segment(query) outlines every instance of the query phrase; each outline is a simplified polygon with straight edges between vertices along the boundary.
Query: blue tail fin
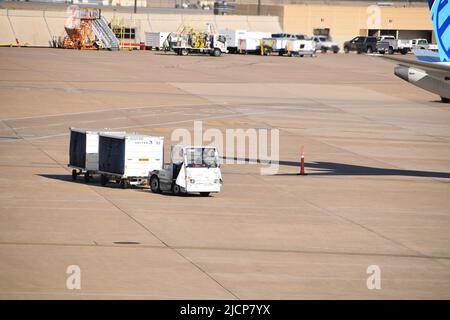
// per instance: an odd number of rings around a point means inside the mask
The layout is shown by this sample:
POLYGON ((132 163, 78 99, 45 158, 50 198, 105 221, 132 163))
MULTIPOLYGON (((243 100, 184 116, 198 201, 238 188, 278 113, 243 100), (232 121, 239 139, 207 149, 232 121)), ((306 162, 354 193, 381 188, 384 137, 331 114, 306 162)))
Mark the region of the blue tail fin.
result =
POLYGON ((445 62, 450 61, 450 0, 428 0, 429 5, 432 19, 433 26, 439 51, 440 61, 445 62))

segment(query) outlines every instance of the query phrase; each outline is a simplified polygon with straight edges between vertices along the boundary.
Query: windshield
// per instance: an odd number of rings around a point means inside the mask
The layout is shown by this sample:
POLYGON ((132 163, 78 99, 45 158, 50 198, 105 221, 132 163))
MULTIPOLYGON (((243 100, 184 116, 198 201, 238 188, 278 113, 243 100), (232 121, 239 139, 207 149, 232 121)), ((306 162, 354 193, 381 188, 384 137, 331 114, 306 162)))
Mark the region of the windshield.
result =
POLYGON ((215 148, 186 148, 186 159, 187 157, 186 167, 192 167, 196 168, 203 167, 210 167, 214 168, 219 167, 219 160, 215 148))

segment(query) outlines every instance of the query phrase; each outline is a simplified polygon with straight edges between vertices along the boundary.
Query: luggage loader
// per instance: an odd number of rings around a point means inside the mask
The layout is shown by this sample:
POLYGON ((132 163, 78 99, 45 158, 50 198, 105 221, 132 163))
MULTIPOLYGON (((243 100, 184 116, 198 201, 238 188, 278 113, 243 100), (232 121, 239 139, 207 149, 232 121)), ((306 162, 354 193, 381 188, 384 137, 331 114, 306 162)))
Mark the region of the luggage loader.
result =
POLYGON ((176 145, 171 147, 171 163, 165 164, 161 170, 154 170, 149 173, 149 184, 153 193, 160 193, 164 191, 171 192, 176 195, 197 193, 206 197, 212 193, 216 193, 220 192, 222 181, 219 156, 216 148, 212 146, 186 146, 176 145))

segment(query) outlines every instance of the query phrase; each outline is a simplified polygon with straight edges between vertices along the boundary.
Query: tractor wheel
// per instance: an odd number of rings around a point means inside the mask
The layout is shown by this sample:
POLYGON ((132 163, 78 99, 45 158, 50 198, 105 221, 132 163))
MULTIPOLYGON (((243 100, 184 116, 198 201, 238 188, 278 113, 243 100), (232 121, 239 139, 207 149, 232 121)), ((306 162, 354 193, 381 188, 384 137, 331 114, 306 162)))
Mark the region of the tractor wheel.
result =
POLYGON ((178 195, 177 196, 181 194, 181 187, 175 183, 174 184, 172 188, 172 191, 174 195, 178 195))
POLYGON ((151 177, 150 182, 150 187, 152 192, 155 193, 161 193, 160 184, 159 178, 155 175, 151 177))

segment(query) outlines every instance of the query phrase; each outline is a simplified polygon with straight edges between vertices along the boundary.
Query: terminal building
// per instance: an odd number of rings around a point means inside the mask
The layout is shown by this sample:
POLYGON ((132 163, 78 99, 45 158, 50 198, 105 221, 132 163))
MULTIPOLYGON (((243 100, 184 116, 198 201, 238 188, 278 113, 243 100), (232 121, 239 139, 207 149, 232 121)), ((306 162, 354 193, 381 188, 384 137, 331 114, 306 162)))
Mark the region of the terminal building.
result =
POLYGON ((130 37, 127 41, 141 42, 145 41, 145 32, 154 31, 176 32, 183 24, 196 28, 204 28, 206 24, 212 25, 216 31, 227 28, 276 33, 282 31, 295 34, 318 35, 327 35, 340 45, 356 36, 367 35, 393 35, 400 39, 424 38, 431 42, 435 43, 427 1, 370 1, 278 0, 227 0, 230 10, 226 15, 214 15, 214 1, 204 0, 124 0, 49 0, 34 1, 29 2, 9 1, 0 2, 0 45, 51 46, 54 39, 63 36, 65 31, 64 27, 69 15, 68 6, 74 4, 101 8, 103 17, 121 34, 130 37))

